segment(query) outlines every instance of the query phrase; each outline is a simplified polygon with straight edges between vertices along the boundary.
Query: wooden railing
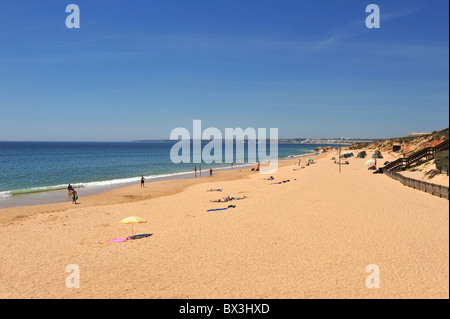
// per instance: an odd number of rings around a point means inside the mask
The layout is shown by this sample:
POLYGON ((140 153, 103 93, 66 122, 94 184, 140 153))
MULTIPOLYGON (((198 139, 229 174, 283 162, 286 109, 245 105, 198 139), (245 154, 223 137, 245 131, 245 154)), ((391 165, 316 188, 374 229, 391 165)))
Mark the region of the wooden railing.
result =
POLYGON ((434 159, 436 153, 444 150, 449 149, 449 140, 447 140, 433 147, 428 147, 417 152, 416 152, 408 157, 404 158, 400 158, 394 161, 389 163, 385 166, 383 168, 384 171, 396 171, 405 169, 418 162, 425 158, 425 161, 430 161, 428 160, 434 159))
POLYGON ((406 186, 426 192, 439 197, 449 199, 449 187, 444 186, 430 183, 410 178, 404 176, 398 173, 391 171, 383 169, 383 173, 388 176, 394 179, 399 181, 406 186))

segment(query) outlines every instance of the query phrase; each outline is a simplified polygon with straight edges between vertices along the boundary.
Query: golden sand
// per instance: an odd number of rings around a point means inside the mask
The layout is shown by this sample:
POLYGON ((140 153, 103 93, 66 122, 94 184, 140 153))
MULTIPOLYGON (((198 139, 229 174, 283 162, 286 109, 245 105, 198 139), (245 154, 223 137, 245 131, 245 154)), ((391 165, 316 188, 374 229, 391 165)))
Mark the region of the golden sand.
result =
POLYGON ((212 177, 150 183, 144 188, 133 186, 86 198, 80 197, 79 205, 67 203, 0 210, 0 298, 449 298, 449 201, 406 187, 382 174, 373 174, 365 169, 365 159, 349 159, 350 165, 343 165, 341 174, 331 158, 335 151, 320 156, 315 164, 299 169, 294 159, 283 162, 271 181, 264 180, 269 177, 246 169, 221 172, 212 177), (137 216, 147 219, 147 223, 134 225, 135 232, 153 234, 146 238, 111 244, 108 239, 131 235, 131 226, 118 223, 127 216, 137 216), (80 288, 66 288, 67 265, 78 265, 80 272, 80 288), (366 266, 376 264, 380 271, 380 288, 368 288, 366 266), (248 198, 230 202, 237 207, 207 213, 207 209, 227 207, 229 203, 215 203, 209 202, 228 195, 248 198), (206 192, 212 188, 223 188, 223 192, 206 192), (269 185, 282 180, 291 180, 285 183, 269 185))

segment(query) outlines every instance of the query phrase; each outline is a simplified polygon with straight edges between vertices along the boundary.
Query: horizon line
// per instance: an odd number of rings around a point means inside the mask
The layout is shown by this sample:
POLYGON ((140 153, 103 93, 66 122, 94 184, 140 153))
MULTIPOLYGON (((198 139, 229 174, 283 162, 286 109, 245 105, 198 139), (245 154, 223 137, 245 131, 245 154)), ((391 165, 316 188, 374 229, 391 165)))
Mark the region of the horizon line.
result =
MULTIPOLYGON (((148 142, 156 142, 171 141, 176 142, 181 140, 179 139, 174 140, 168 139, 142 139, 138 140, 122 140, 124 141, 116 140, 107 141, 97 140, 0 140, 0 143, 16 143, 14 142, 23 143, 125 143, 148 142)), ((325 138, 307 137, 309 138, 301 137, 289 137, 285 138, 278 138, 278 140, 338 140, 341 138, 337 137, 330 138, 330 137, 325 138)), ((350 140, 382 140, 394 138, 398 137, 382 138, 352 138, 344 138, 343 141, 350 140)), ((201 141, 211 141, 214 139, 201 139, 201 141)), ((190 138, 191 141, 200 139, 194 139, 190 138)), ((270 138, 266 138, 266 140, 271 140, 270 138)), ((246 141, 249 139, 243 139, 246 141)), ((257 141, 257 139, 254 140, 257 141)))

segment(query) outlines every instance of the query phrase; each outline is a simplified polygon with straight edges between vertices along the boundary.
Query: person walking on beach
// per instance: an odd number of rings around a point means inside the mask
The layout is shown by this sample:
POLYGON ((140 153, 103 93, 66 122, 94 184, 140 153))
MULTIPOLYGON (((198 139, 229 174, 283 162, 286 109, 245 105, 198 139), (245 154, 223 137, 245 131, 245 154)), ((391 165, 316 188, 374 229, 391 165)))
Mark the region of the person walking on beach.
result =
POLYGON ((197 177, 197 168, 195 165, 194 170, 195 177, 197 177))
POLYGON ((73 188, 72 190, 72 203, 77 204, 76 199, 77 201, 78 197, 77 193, 73 188))
POLYGON ((301 160, 302 159, 298 159, 298 166, 300 166, 301 160))
POLYGON ((144 183, 145 179, 142 175, 141 177, 141 187, 144 187, 144 183))
POLYGON ((199 166, 199 174, 201 178, 201 166, 199 166))
POLYGON ((210 176, 212 176, 213 171, 211 167, 210 170, 210 176))

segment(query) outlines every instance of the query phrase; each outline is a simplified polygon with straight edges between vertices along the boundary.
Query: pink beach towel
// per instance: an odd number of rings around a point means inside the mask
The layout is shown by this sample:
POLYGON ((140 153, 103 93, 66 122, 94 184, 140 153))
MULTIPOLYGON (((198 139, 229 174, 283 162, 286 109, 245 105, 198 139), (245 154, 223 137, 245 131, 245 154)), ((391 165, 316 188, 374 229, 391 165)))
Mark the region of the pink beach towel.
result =
POLYGON ((128 240, 130 238, 116 238, 108 240, 108 242, 123 242, 128 240))

